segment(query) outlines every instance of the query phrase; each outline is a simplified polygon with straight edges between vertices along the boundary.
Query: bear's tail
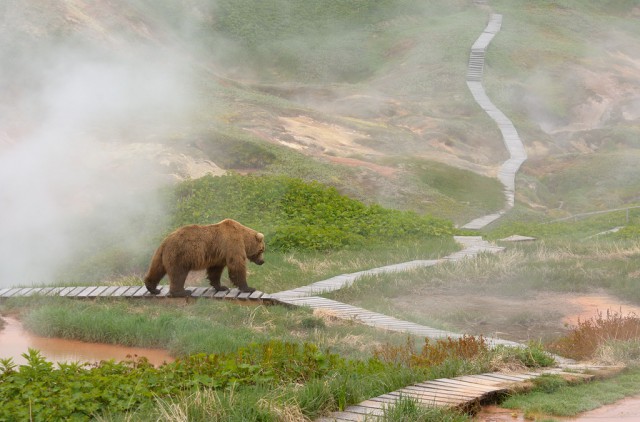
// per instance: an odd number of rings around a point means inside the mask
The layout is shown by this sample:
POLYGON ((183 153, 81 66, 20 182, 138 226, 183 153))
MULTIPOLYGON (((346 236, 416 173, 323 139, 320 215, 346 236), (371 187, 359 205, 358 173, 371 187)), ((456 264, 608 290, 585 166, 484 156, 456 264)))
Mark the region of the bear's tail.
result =
POLYGON ((166 274, 166 270, 163 265, 162 261, 162 257, 163 249, 164 245, 161 245, 156 251, 152 259, 147 273, 144 278, 144 283, 148 291, 153 294, 157 294, 160 292, 157 288, 160 281, 166 274))

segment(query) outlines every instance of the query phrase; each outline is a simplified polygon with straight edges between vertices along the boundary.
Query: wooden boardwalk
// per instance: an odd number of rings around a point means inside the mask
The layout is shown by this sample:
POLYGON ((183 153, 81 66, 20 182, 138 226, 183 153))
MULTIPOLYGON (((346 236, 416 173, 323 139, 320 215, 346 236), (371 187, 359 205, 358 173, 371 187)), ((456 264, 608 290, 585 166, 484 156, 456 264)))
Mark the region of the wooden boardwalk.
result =
MULTIPOLYGON (((73 298, 96 298, 101 297, 124 298, 135 298, 164 299, 168 297, 168 286, 160 286, 161 292, 157 295, 150 294, 144 286, 81 286, 75 287, 70 287, 17 288, 6 288, 0 289, 0 298, 6 298, 27 297, 36 295, 47 296, 55 296, 73 298)), ((191 289, 192 293, 191 297, 198 298, 239 300, 268 301, 272 301, 272 296, 263 292, 257 291, 250 293, 243 293, 234 288, 227 291, 222 291, 216 292, 212 287, 196 287, 191 289)))
POLYGON ((505 373, 497 372, 463 376, 450 379, 437 379, 415 384, 401 389, 366 400, 355 405, 346 407, 343 411, 333 412, 328 416, 317 419, 316 422, 334 422, 375 421, 381 418, 384 414, 385 409, 392 407, 400 398, 409 398, 426 407, 451 407, 463 410, 473 409, 481 403, 527 385, 533 379, 545 374, 554 374, 573 379, 589 380, 595 377, 600 370, 611 372, 611 367, 589 366, 580 366, 574 365, 561 368, 550 368, 531 372, 505 373))
POLYGON ((463 246, 463 249, 441 259, 429 260, 417 260, 385 266, 363 271, 335 276, 331 278, 293 289, 283 291, 273 294, 274 298, 279 299, 310 296, 313 296, 338 290, 351 285, 358 279, 364 276, 371 275, 407 271, 412 269, 432 266, 447 261, 455 261, 465 258, 474 258, 477 254, 485 252, 493 253, 502 251, 505 248, 493 245, 486 241, 480 236, 454 236, 455 240, 463 246))
POLYGON ((498 179, 503 184, 506 202, 503 209, 495 213, 477 218, 462 227, 469 229, 481 229, 501 217, 507 211, 513 207, 515 199, 515 180, 516 174, 523 162, 528 158, 523 144, 511 120, 494 105, 486 94, 481 82, 483 75, 486 49, 491 41, 501 28, 502 20, 502 15, 492 13, 488 25, 472 46, 469 61, 467 75, 467 85, 475 100, 480 106, 497 124, 501 132, 505 145, 511 157, 500 166, 498 173, 498 179))

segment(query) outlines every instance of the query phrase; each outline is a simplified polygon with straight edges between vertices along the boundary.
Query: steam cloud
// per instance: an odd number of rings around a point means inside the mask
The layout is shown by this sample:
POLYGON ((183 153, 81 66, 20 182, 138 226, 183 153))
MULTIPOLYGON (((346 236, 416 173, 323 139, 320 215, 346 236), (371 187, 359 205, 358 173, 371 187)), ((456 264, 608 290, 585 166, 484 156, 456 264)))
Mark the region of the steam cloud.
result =
MULTIPOLYGON (((154 169, 152 157, 144 154, 144 142, 158 142, 166 138, 166 131, 178 125, 188 108, 192 97, 186 73, 161 54, 142 49, 134 60, 113 56, 100 58, 61 48, 53 51, 46 59, 34 56, 25 72, 35 76, 15 89, 13 98, 18 105, 11 116, 0 119, 0 287, 20 284, 53 282, 56 272, 79 252, 93 246, 91 242, 95 236, 117 233, 124 234, 127 244, 119 246, 126 250, 135 249, 139 234, 136 226, 142 218, 160 218, 159 203, 151 194, 164 181, 154 169), (141 145, 138 151, 130 145, 141 145)), ((0 85, 7 86, 11 81, 4 80, 0 85)))

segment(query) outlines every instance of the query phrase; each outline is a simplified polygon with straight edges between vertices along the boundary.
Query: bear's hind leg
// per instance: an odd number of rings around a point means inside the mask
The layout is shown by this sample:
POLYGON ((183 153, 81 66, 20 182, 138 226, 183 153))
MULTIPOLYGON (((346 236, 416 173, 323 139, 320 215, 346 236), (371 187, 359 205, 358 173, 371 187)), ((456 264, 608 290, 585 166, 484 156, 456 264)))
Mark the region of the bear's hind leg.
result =
POLYGON ((221 285, 221 276, 225 266, 212 266, 207 268, 207 275, 211 286, 217 291, 225 291, 230 289, 225 286, 221 285))
POLYGON ((170 287, 168 297, 186 297, 191 295, 191 291, 184 288, 185 281, 189 271, 188 269, 173 269, 167 273, 170 279, 170 287))

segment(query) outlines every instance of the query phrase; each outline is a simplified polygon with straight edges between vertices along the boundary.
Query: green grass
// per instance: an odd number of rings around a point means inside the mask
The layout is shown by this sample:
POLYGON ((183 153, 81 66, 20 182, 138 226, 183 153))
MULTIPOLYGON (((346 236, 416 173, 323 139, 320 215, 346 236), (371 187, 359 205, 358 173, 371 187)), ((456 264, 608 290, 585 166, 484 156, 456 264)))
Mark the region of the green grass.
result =
POLYGON ((532 391, 528 393, 514 395, 500 405, 510 409, 519 409, 525 411, 525 416, 530 418, 543 415, 564 416, 574 416, 582 412, 588 411, 633 395, 637 395, 640 390, 640 369, 634 367, 613 378, 576 385, 568 385, 562 381, 548 382, 542 383, 532 391))
MULTIPOLYGON (((485 230, 483 234, 487 239, 498 240, 514 234, 530 236, 552 242, 578 243, 585 240, 594 240, 593 238, 613 228, 629 226, 617 234, 610 234, 600 236, 606 241, 625 240, 633 240, 635 231, 640 223, 640 209, 632 209, 620 211, 615 211, 592 215, 576 217, 572 218, 565 213, 556 215, 554 220, 550 220, 539 215, 529 213, 521 207, 517 207, 502 219, 485 230)), ((636 204, 628 204, 630 208, 636 204)))
MULTIPOLYGON (((487 332, 487 321, 495 330, 511 332, 515 339, 525 338, 551 340, 551 331, 544 327, 552 327, 562 316, 560 308, 557 315, 539 314, 533 308, 523 309, 517 314, 511 306, 508 311, 473 314, 462 301, 455 310, 435 312, 426 310, 419 305, 419 298, 431 294, 448 297, 469 296, 470 309, 486 300, 507 304, 528 298, 533 302, 538 295, 561 293, 606 293, 619 298, 623 302, 640 303, 637 275, 640 270, 640 246, 637 240, 594 239, 579 241, 537 241, 532 243, 508 244, 508 249, 498 254, 487 254, 455 263, 443 263, 435 266, 394 274, 384 274, 363 277, 351 286, 325 295, 330 298, 409 321, 456 332, 463 330, 475 334, 490 334, 494 331, 487 332), (477 304, 472 297, 478 297, 477 304)), ((563 330, 560 323, 555 332, 563 330)))
POLYGON ((174 356, 184 356, 196 353, 230 352, 252 342, 263 342, 272 339, 280 339, 284 341, 311 341, 322 347, 329 347, 345 356, 361 356, 372 353, 371 346, 382 342, 403 343, 406 337, 400 334, 384 332, 348 321, 338 320, 324 313, 315 314, 307 308, 290 308, 279 306, 241 306, 223 301, 198 300, 187 306, 177 306, 159 301, 138 301, 99 300, 92 302, 85 302, 51 298, 25 298, 6 301, 0 311, 23 310, 22 320, 28 329, 41 336, 66 338, 133 346, 165 348, 174 356))

